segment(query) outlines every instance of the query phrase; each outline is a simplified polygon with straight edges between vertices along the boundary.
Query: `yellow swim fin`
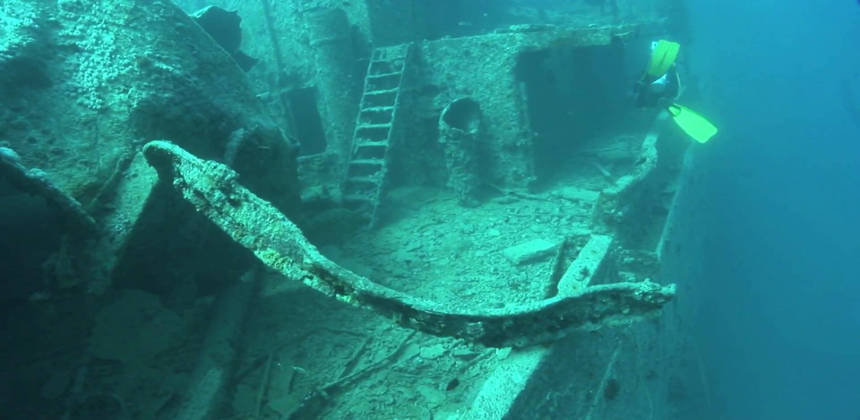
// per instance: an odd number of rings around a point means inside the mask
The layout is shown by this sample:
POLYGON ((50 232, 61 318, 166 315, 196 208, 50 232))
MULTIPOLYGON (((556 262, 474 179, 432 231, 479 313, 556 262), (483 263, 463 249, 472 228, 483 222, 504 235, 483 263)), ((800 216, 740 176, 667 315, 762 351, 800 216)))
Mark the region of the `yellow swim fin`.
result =
POLYGON ((680 44, 675 42, 664 40, 658 40, 652 49, 650 60, 646 72, 649 83, 654 81, 665 75, 675 62, 679 52, 680 44))
POLYGON ((696 141, 700 143, 705 143, 718 132, 717 127, 697 113, 684 106, 677 104, 673 104, 668 107, 668 111, 672 116, 676 124, 688 135, 696 141))

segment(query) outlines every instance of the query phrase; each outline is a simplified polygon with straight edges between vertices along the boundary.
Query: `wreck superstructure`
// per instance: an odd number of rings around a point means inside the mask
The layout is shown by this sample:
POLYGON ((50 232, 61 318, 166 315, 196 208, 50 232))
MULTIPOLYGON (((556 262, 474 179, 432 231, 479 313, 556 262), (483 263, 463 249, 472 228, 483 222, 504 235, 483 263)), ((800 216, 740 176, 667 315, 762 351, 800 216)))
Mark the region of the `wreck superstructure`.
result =
MULTIPOLYGON (((661 281, 661 255, 665 250, 687 141, 666 131, 656 110, 634 110, 627 95, 644 62, 649 42, 677 30, 682 12, 674 0, 561 2, 541 9, 513 0, 480 4, 450 1, 443 14, 437 2, 223 2, 205 10, 186 3, 187 16, 169 2, 99 2, 102 12, 118 25, 95 26, 106 43, 75 29, 99 20, 74 2, 4 12, 16 18, 19 43, 6 43, 5 70, 22 71, 35 65, 49 84, 3 86, 20 100, 17 113, 36 115, 32 103, 77 93, 62 121, 35 116, 29 126, 7 125, 2 167, 13 190, 40 196, 65 220, 97 228, 69 230, 47 266, 46 289, 92 308, 64 321, 91 333, 84 347, 58 356, 83 383, 57 393, 67 409, 94 401, 142 416, 190 415, 206 400, 206 413, 253 413, 258 417, 391 417, 404 404, 379 391, 380 383, 411 403, 407 417, 495 418, 531 414, 625 419, 648 403, 653 415, 679 409, 647 401, 669 395, 677 384, 648 376, 681 368, 665 354, 683 351, 670 342, 657 346, 649 322, 675 294, 675 286, 661 281), (173 333, 142 350, 112 345, 120 319, 143 330, 153 318, 173 333), (217 12, 226 26, 241 23, 241 51, 199 20, 217 12), (171 372, 174 382, 135 396, 126 394, 147 378, 171 372), (68 154, 100 157, 90 173, 68 164, 68 154), (145 320, 112 302, 136 300, 155 316, 145 320), (540 381, 561 365, 572 369, 567 382, 540 381), (40 155, 62 136, 73 137, 55 157, 40 155), (207 329, 191 330, 210 311, 233 315, 215 318, 207 329), (54 55, 33 58, 28 49, 56 47, 54 55), (632 401, 624 410, 610 404, 617 396, 632 401), (230 354, 230 364, 210 361, 217 353, 230 354), (104 63, 105 48, 124 68, 104 63), (641 393, 649 380, 661 382, 658 390, 641 393), (228 341, 242 341, 242 354, 229 349, 228 341), (560 397, 539 402, 534 396, 549 392, 560 397), (371 310, 359 315, 340 301, 371 310), (116 383, 117 395, 97 390, 116 383), (215 371, 221 380, 201 386, 215 371), (311 304, 326 312, 315 319, 311 304), (307 355, 329 354, 324 362, 307 355)), ((46 357, 29 363, 33 377, 43 377, 46 357)))

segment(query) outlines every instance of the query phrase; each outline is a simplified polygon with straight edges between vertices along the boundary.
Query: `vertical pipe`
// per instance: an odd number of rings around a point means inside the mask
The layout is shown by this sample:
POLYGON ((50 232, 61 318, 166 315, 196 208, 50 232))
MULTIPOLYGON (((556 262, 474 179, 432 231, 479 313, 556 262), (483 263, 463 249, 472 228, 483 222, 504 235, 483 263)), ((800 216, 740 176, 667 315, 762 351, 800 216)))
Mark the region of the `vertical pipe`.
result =
POLYGON ((315 54, 316 73, 315 80, 319 96, 318 106, 324 123, 327 144, 334 149, 327 150, 337 154, 341 163, 345 163, 349 158, 352 140, 352 132, 358 109, 359 93, 359 78, 351 34, 351 26, 346 14, 341 8, 315 8, 305 12, 305 25, 309 38, 309 42, 315 54))

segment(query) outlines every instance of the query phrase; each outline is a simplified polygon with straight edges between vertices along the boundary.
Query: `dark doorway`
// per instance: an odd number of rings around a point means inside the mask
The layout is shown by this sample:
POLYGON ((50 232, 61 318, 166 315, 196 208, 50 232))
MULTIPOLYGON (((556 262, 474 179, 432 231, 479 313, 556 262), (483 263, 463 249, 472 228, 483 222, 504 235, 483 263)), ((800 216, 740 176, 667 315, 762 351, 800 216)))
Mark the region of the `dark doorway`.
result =
POLYGON ((292 114, 292 124, 293 134, 300 145, 300 155, 310 155, 324 152, 326 148, 326 140, 320 116, 317 107, 316 88, 302 88, 292 90, 286 93, 286 100, 292 114))
POLYGON ((568 159, 590 143, 592 139, 615 129, 623 123, 625 114, 630 106, 627 96, 631 85, 625 66, 624 50, 621 46, 611 45, 602 47, 563 47, 526 53, 520 56, 516 70, 517 79, 524 84, 531 127, 535 133, 535 160, 538 177, 545 180, 564 168, 568 159))

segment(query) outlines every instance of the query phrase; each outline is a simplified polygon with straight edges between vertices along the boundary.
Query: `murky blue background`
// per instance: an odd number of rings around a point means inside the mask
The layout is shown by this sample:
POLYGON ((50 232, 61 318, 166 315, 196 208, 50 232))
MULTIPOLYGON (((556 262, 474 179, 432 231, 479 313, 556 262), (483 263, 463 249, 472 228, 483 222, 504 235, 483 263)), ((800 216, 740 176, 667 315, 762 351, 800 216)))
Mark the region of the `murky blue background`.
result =
POLYGON ((715 401, 721 401, 715 419, 860 419, 860 261, 860 83, 860 5, 853 1, 689 1, 694 40, 687 50, 702 81, 710 108, 700 109, 721 127, 721 136, 703 154, 704 187, 712 199, 703 207, 707 248, 704 305, 697 325, 715 401))

